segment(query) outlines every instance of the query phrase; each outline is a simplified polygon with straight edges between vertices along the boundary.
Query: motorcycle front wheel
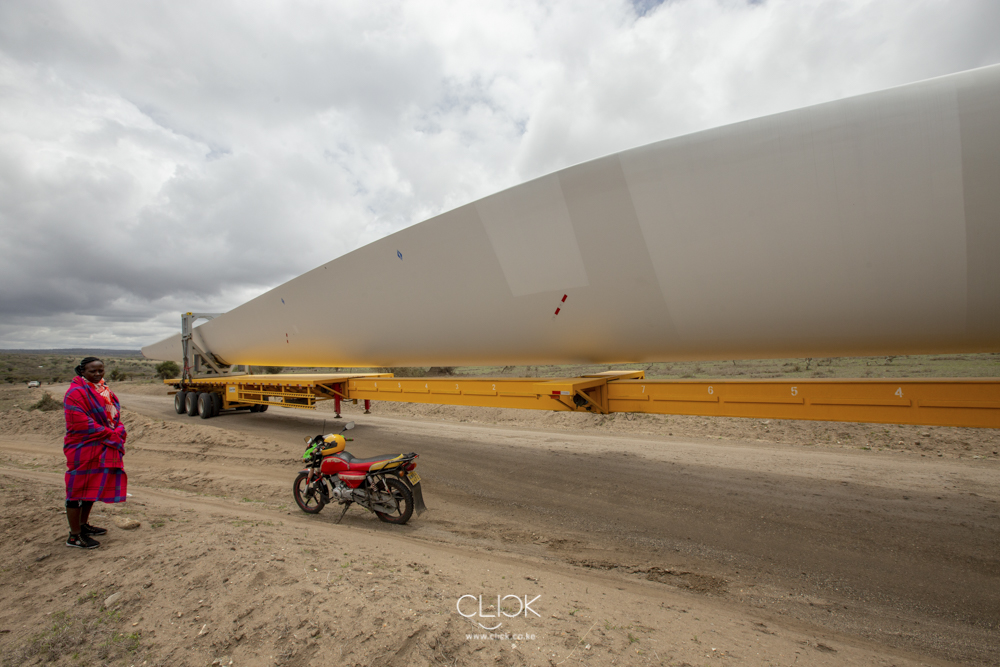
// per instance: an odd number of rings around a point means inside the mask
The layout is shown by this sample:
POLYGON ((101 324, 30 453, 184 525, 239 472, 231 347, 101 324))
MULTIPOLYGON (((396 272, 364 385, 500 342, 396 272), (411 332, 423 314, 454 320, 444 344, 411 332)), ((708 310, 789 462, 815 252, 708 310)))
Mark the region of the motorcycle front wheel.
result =
POLYGON ((293 494, 296 502, 300 509, 304 512, 312 514, 317 514, 323 509, 325 502, 320 494, 310 487, 308 480, 308 473, 304 472, 300 472, 296 478, 293 487, 293 494))
POLYGON ((413 496, 409 488, 400 480, 390 477, 383 477, 376 485, 376 492, 390 493, 395 501, 397 509, 391 513, 386 513, 375 511, 375 513, 381 521, 399 525, 406 524, 413 512, 413 496))

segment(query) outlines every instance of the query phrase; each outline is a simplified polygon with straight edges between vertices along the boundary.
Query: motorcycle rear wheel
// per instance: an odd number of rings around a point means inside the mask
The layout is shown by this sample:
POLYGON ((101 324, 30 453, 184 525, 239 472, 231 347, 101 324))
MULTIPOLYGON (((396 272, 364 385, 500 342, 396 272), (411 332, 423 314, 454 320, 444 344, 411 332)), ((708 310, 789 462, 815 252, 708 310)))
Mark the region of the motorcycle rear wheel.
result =
POLYGON ((310 494, 311 489, 308 480, 308 474, 305 472, 300 472, 296 478, 293 487, 293 495, 297 504, 302 511, 311 514, 317 514, 324 508, 325 502, 322 496, 314 491, 310 494))
POLYGON ((406 524, 411 517, 414 509, 412 491, 401 481, 392 477, 383 477, 382 481, 386 486, 396 501, 397 505, 397 510, 393 513, 386 513, 375 511, 375 513, 381 521, 393 524, 400 525, 406 524))

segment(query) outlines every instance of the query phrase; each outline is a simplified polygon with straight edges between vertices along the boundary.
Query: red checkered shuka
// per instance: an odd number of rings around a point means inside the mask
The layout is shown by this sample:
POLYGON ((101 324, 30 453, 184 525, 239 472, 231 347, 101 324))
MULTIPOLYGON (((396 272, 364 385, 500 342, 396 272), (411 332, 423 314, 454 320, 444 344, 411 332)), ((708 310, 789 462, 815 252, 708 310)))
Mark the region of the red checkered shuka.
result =
POLYGON ((125 501, 127 496, 127 477, 123 469, 123 459, 126 431, 120 420, 120 404, 116 396, 105 386, 98 386, 77 375, 63 399, 67 431, 64 441, 64 451, 67 461, 67 472, 65 476, 67 500, 85 500, 109 503, 125 501))

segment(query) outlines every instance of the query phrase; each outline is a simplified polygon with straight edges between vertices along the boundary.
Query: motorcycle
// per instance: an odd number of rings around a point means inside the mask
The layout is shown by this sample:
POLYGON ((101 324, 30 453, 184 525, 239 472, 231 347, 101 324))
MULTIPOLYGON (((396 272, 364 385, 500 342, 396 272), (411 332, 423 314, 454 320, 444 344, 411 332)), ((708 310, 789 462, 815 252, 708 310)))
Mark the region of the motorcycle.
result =
POLYGON ((419 516, 426 509, 422 495, 421 478, 414 470, 416 466, 415 460, 419 455, 415 453, 358 458, 345 451, 346 442, 354 439, 344 437, 343 433, 354 428, 354 422, 347 422, 340 434, 317 435, 305 438, 307 445, 302 457, 307 467, 298 474, 293 485, 293 494, 299 509, 310 514, 319 513, 326 504, 335 501, 343 506, 343 511, 337 520, 338 524, 354 502, 366 510, 373 511, 381 521, 399 525, 406 524, 415 510, 419 516))

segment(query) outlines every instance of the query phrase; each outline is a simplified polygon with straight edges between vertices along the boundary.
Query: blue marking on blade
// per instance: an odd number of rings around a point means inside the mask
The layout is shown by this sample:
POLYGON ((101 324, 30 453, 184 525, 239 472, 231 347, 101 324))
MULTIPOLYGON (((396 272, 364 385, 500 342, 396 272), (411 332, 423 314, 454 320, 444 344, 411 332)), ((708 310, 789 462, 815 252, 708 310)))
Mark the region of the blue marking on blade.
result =
POLYGON ((401 251, 397 250, 397 255, 400 260, 402 260, 402 255, 401 251))
POLYGON ((285 304, 285 302, 283 298, 281 300, 282 304, 285 304))

